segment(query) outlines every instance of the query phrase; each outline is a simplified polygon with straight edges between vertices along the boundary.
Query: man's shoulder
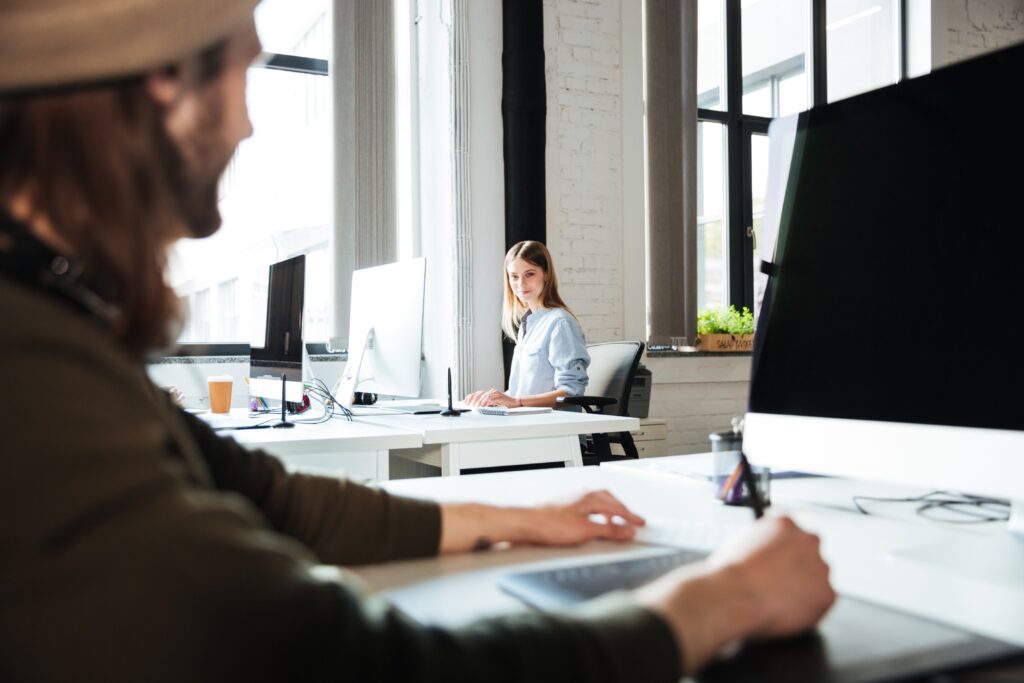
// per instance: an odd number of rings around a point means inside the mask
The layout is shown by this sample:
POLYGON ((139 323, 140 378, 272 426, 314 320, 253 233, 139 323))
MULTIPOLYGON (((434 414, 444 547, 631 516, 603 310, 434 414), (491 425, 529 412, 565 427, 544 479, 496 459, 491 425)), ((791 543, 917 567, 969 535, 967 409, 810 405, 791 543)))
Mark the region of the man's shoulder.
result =
POLYGON ((69 391, 77 397, 129 384, 137 384, 142 373, 141 364, 120 348, 99 321, 79 312, 50 295, 0 278, 0 318, 6 322, 0 326, 0 366, 5 377, 14 378, 31 386, 18 386, 19 391, 27 394, 43 392, 49 395, 66 395, 69 391))
POLYGON ((114 350, 111 339, 100 322, 77 310, 50 294, 0 277, 0 318, 10 322, 0 327, 0 344, 29 348, 41 343, 52 349, 58 347, 75 348, 98 348, 110 351, 114 350))

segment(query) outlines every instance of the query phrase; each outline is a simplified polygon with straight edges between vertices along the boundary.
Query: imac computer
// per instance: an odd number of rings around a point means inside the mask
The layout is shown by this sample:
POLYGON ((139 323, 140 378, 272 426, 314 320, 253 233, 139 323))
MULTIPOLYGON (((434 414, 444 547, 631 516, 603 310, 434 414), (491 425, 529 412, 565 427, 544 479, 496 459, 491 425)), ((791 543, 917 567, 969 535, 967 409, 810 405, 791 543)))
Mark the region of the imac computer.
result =
MULTIPOLYGON (((752 463, 785 469, 957 491, 1012 501, 1009 542, 1024 550, 1024 361, 1017 358, 1017 324, 1024 287, 1024 170, 1024 85, 1024 47, 1020 45, 772 123, 770 130, 773 169, 788 168, 785 182, 775 182, 776 196, 765 201, 778 207, 768 231, 777 235, 755 341, 749 409, 745 422, 744 449, 752 463)), ((1024 590, 1024 572, 1015 583, 1024 590)))
POLYGON ((420 394, 425 276, 425 258, 417 258, 390 264, 356 270, 352 276, 348 350, 348 359, 334 392, 335 398, 344 405, 352 405, 356 391, 399 397, 418 398, 420 394))
POLYGON ((285 401, 299 403, 303 401, 302 369, 303 355, 303 343, 302 334, 305 276, 305 255, 300 255, 271 265, 269 271, 266 327, 264 347, 251 347, 249 391, 251 396, 282 401, 282 421, 276 426, 293 425, 285 420, 285 401))

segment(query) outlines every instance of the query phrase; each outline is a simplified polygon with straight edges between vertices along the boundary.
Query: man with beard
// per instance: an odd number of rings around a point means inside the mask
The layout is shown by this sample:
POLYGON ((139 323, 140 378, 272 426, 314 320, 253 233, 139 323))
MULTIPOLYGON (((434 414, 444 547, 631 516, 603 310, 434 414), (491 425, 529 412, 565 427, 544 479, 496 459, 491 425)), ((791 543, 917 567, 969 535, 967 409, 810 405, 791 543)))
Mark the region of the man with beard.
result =
POLYGON ((760 523, 744 544, 677 572, 633 594, 612 595, 573 615, 531 615, 481 622, 461 630, 427 628, 411 622, 381 600, 363 597, 350 577, 319 579, 315 563, 354 564, 469 550, 490 541, 572 545, 597 537, 627 540, 642 521, 606 492, 592 492, 571 503, 533 509, 431 504, 332 479, 288 474, 273 457, 243 450, 179 409, 145 377, 144 355, 173 343, 180 312, 165 278, 166 251, 177 238, 209 235, 219 227, 215 184, 238 143, 251 132, 245 101, 246 70, 261 50, 251 15, 257 0, 5 0, 0 6, 0 371, 6 383, 0 403, 3 444, 0 463, 0 680, 274 680, 342 678, 357 680, 676 680, 736 638, 790 634, 814 624, 834 599, 815 539, 781 517, 760 523), (621 524, 595 524, 590 515, 619 516, 621 524))

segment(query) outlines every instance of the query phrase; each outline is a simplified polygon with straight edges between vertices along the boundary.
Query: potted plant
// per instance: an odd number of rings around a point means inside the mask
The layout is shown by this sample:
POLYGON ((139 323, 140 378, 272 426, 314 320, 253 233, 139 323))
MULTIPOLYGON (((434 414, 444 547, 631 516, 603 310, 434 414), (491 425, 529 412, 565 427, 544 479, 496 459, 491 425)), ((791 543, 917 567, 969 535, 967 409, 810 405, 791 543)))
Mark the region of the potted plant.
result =
POLYGON ((753 350, 754 327, 753 313, 745 306, 740 312, 732 305, 728 309, 718 308, 705 308, 698 313, 698 337, 696 345, 698 351, 721 352, 749 352, 753 350))

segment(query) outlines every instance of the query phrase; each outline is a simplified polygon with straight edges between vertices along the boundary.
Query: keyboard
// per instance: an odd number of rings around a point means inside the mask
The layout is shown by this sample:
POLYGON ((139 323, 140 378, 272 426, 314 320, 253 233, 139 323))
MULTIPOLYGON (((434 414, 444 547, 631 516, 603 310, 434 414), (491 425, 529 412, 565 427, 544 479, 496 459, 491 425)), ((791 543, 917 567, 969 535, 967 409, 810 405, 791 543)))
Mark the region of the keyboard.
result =
POLYGON ((481 406, 476 409, 480 414, 489 415, 497 415, 501 416, 516 415, 545 413, 552 412, 552 408, 548 407, 518 407, 510 408, 502 406, 481 406))
POLYGON ((595 564, 579 565, 539 571, 510 574, 499 579, 499 587, 507 593, 536 608, 547 611, 566 607, 615 590, 633 589, 645 584, 680 566, 703 560, 708 553, 694 550, 682 549, 670 553, 595 564))

